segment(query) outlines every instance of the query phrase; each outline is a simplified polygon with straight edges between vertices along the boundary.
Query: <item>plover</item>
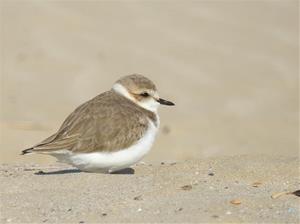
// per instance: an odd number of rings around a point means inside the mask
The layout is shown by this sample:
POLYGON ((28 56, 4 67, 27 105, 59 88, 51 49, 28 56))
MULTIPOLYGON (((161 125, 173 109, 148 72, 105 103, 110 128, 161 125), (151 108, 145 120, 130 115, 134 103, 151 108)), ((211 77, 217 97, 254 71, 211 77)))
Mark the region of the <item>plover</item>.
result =
POLYGON ((154 141, 160 122, 157 110, 160 104, 171 106, 175 104, 159 97, 155 84, 147 78, 138 74, 133 74, 121 78, 113 84, 112 89, 97 96, 81 105, 70 114, 63 123, 57 132, 43 141, 28 149, 22 151, 22 154, 35 153, 47 154, 56 157, 58 161, 68 163, 83 171, 92 172, 99 172, 110 173, 127 168, 141 160, 149 151, 154 141))

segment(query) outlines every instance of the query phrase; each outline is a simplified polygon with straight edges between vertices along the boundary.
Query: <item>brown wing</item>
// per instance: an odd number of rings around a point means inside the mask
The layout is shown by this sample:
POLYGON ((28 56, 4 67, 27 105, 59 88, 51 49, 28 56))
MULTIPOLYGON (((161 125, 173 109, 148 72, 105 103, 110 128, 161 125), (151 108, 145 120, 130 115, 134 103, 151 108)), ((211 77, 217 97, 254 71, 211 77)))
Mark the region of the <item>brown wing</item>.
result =
POLYGON ((66 119, 57 133, 51 136, 40 143, 33 147, 33 151, 40 152, 49 152, 64 149, 76 152, 109 151, 115 151, 124 148, 126 148, 131 145, 142 137, 148 126, 148 122, 147 117, 143 114, 141 109, 133 103, 113 92, 109 91, 100 95, 80 106, 72 113, 66 119))

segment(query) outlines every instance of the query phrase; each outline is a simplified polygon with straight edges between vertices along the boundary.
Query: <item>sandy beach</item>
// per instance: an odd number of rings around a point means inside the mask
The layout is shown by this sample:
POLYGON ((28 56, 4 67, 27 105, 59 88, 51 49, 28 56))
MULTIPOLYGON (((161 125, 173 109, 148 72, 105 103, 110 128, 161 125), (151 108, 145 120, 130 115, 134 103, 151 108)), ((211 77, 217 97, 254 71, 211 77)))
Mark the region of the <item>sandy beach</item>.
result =
POLYGON ((205 222, 215 223, 220 222, 275 223, 300 223, 300 198, 294 195, 283 195, 277 198, 270 198, 280 192, 292 192, 298 190, 300 185, 299 168, 299 160, 293 157, 262 156, 244 156, 212 158, 207 160, 190 160, 179 162, 152 164, 139 164, 132 169, 120 174, 102 174, 78 172, 70 167, 56 164, 44 168, 39 165, 1 165, 0 169, 1 209, 1 223, 60 223, 133 222, 192 222, 196 223, 205 222))
POLYGON ((300 223, 299 197, 281 192, 293 192, 300 189, 299 170, 299 1, 288 0, 282 1, 261 0, 257 1, 46 1, 27 0, 23 1, 0 0, 0 187, 1 223, 32 223, 171 222, 216 223, 220 222, 249 223, 300 223), (99 94, 110 89, 119 77, 133 73, 142 73, 157 85, 160 96, 175 103, 176 107, 159 109, 161 125, 157 138, 151 151, 140 164, 122 174, 109 175, 79 172, 65 165, 59 164, 51 157, 42 155, 20 156, 21 150, 31 147, 56 132, 66 117, 78 106, 99 94))

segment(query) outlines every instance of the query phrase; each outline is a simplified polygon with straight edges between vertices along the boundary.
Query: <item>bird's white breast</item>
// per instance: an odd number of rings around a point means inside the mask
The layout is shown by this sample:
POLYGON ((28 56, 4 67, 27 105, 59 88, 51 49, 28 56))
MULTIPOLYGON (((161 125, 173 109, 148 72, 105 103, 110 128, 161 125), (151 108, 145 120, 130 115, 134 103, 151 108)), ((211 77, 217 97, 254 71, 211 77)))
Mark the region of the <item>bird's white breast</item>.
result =
MULTIPOLYGON (((104 152, 82 153, 76 153, 70 155, 69 160, 71 164, 80 169, 85 171, 98 172, 112 172, 126 168, 136 163, 142 159, 150 150, 150 149, 153 144, 158 128, 154 125, 152 121, 149 120, 149 124, 148 129, 143 137, 136 143, 128 148, 113 152, 104 152)), ((159 118, 157 114, 158 125, 159 123, 159 118)))

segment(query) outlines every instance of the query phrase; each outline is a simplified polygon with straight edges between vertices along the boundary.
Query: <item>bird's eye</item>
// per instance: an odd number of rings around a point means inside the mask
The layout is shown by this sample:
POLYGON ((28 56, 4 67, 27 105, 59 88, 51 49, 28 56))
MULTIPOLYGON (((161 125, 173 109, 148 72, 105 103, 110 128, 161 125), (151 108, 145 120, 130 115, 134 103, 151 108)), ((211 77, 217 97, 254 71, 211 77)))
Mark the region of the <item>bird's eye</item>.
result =
POLYGON ((139 94, 144 97, 148 97, 150 95, 146 92, 142 92, 144 93, 139 94))

